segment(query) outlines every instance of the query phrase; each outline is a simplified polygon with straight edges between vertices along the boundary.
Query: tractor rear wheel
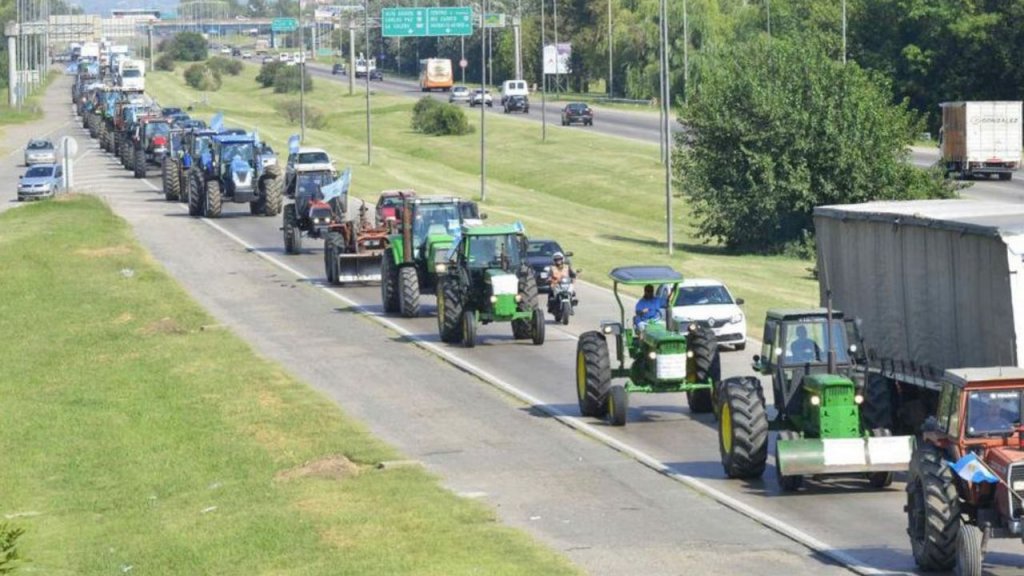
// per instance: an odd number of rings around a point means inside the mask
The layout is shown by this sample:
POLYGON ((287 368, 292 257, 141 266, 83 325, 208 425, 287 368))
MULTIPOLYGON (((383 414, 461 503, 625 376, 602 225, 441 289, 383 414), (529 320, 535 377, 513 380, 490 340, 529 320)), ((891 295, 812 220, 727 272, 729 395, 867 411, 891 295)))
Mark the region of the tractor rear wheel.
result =
POLYGON ((163 165, 163 173, 162 175, 164 186, 165 199, 169 201, 179 200, 182 193, 179 173, 176 162, 173 158, 165 158, 163 165))
POLYGON ((398 288, 398 268, 393 259, 393 256, 390 250, 386 250, 382 256, 381 275, 381 296, 383 309, 385 313, 393 314, 399 311, 398 288))
POLYGON ((121 157, 121 164, 124 169, 129 169, 133 166, 134 158, 134 147, 130 145, 124 147, 124 153, 121 157))
POLYGON ((465 348, 474 348, 476 344, 476 325, 475 314, 470 310, 464 310, 462 314, 461 324, 462 334, 462 343, 465 348))
POLYGON ((300 252, 302 248, 302 244, 301 231, 299 227, 295 208, 295 204, 289 204, 284 207, 282 215, 283 224, 282 228, 285 251, 288 254, 296 254, 300 252))
POLYGON ((531 310, 540 308, 539 301, 538 290, 535 278, 531 270, 520 282, 521 310, 531 310))
POLYGON ((608 394, 611 383, 610 357, 607 343, 604 334, 598 331, 587 331, 580 335, 577 346, 576 363, 576 375, 578 404, 582 416, 597 417, 601 415, 607 402, 608 394))
POLYGON ((879 428, 893 429, 893 390, 889 379, 879 374, 869 373, 864 392, 864 401, 861 406, 861 417, 863 426, 868 429, 879 428))
POLYGON ((780 455, 778 442, 781 440, 795 440, 800 438, 799 434, 793 431, 784 430, 779 432, 776 439, 775 456, 775 470, 777 483, 783 492, 795 492, 802 486, 804 477, 801 475, 785 475, 781 474, 780 455))
POLYGON ((958 537, 956 549, 956 564, 954 573, 958 576, 981 576, 983 564, 983 534, 977 526, 971 524, 961 523, 958 532, 958 537))
POLYGON ((462 314, 462 303, 459 298, 454 281, 442 280, 442 285, 438 295, 438 315, 437 319, 440 339, 446 343, 458 343, 462 336, 460 326, 460 322, 462 314))
POLYGON ((628 394, 622 385, 612 385, 608 397, 608 415, 609 421, 612 426, 624 426, 627 420, 628 404, 628 394))
MULTIPOLYGON (((892 483, 894 474, 891 472, 875 472, 866 474, 871 487, 878 489, 889 487, 892 483)), ((869 437, 891 437, 892 433, 890 429, 886 428, 876 428, 869 430, 869 437)))
POLYGON ((535 345, 543 345, 545 338, 545 316, 543 311, 538 308, 534 308, 532 321, 531 332, 532 343, 535 345))
POLYGON ((205 196, 206 201, 204 205, 204 216, 208 218, 216 218, 221 215, 222 207, 222 199, 220 182, 216 180, 210 180, 206 182, 206 189, 205 196))
POLYGON ((956 544, 960 522, 960 503, 951 468, 943 463, 944 454, 933 445, 924 445, 915 450, 910 467, 910 477, 906 487, 908 532, 915 561, 923 571, 949 571, 956 565, 956 544))
POLYGON ((135 150, 134 154, 133 174, 134 178, 144 178, 146 175, 147 167, 145 151, 140 148, 135 150))
POLYGON ((203 189, 202 184, 200 179, 192 174, 186 177, 187 183, 188 215, 197 217, 202 215, 203 197, 202 199, 203 189))
POLYGON ((731 478, 741 478, 745 479, 762 477, 766 464, 769 426, 760 381, 750 377, 737 377, 728 379, 721 383, 722 400, 719 412, 719 439, 721 460, 726 475, 731 478))
POLYGON ((400 291, 399 307, 402 316, 409 318, 417 316, 420 310, 420 293, 418 275, 415 266, 406 266, 399 269, 398 278, 398 287, 400 291))
MULTIPOLYGON (((691 382, 704 383, 710 381, 713 387, 721 380, 721 367, 717 341, 714 333, 710 328, 698 327, 696 331, 689 334, 687 350, 694 353, 688 364, 688 373, 693 375, 691 382)), ((691 411, 695 413, 707 413, 713 411, 712 397, 710 388, 686 392, 687 400, 691 411)))

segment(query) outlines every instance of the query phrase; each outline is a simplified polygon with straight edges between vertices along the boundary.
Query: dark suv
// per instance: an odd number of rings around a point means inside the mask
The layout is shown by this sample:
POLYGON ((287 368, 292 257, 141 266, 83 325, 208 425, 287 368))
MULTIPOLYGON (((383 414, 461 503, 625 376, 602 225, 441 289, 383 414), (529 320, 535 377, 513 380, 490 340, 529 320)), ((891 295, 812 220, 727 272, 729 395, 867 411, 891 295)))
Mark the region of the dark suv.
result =
POLYGON ((528 114, 529 112, 529 103, 526 96, 518 95, 513 95, 506 98, 504 105, 504 113, 508 113, 516 111, 528 114))
POLYGON ((331 75, 345 75, 345 69, 343 65, 339 63, 337 63, 332 66, 331 75))
POLYGON ((586 103, 578 102, 574 102, 566 105, 562 110, 561 122, 563 126, 567 126, 573 123, 581 123, 587 126, 593 126, 593 111, 586 103))

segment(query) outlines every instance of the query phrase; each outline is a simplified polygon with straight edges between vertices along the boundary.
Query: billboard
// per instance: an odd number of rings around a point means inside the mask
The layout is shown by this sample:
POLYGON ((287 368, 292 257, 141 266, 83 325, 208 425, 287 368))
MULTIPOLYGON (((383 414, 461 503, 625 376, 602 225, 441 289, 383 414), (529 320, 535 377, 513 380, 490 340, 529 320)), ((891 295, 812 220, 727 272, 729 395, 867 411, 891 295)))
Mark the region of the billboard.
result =
POLYGON ((543 74, 567 74, 571 72, 570 63, 572 52, 571 43, 558 43, 557 45, 553 44, 545 45, 543 52, 543 74))

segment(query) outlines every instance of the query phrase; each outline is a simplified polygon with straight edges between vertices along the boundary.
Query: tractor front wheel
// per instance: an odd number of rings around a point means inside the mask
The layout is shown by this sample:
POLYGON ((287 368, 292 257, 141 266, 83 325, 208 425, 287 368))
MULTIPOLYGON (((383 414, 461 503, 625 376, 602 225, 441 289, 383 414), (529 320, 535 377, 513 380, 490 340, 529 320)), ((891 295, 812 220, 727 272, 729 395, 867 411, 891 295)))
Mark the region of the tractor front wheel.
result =
POLYGON ((342 252, 343 239, 340 234, 331 232, 326 235, 324 241, 325 276, 330 285, 338 285, 340 282, 339 257, 342 252))
POLYGON ((206 182, 205 202, 203 208, 205 217, 210 218, 216 218, 220 217, 222 209, 222 196, 220 182, 216 180, 210 180, 206 182))
POLYGON ((622 385, 615 385, 611 387, 608 398, 608 415, 609 421, 612 426, 624 426, 627 420, 628 404, 628 394, 622 385))
MULTIPOLYGON (((889 487, 892 483, 894 474, 891 472, 875 472, 873 473, 868 473, 867 476, 870 486, 877 489, 889 487)), ((887 428, 876 428, 869 430, 870 437, 892 437, 892 432, 887 428)))
POLYGON ((165 193, 165 200, 170 201, 179 200, 182 194, 180 177, 176 162, 173 158, 165 158, 163 168, 163 174, 165 193))
POLYGON ((398 268, 394 262, 392 254, 390 250, 386 250, 382 256, 381 273, 381 292, 382 304, 384 312, 390 314, 399 312, 398 285, 398 268))
POLYGON ((961 523, 958 532, 958 537, 956 549, 956 564, 954 572, 956 576, 982 576, 984 550, 983 552, 983 534, 977 526, 971 524, 961 523))
POLYGON ((190 175, 186 177, 187 182, 188 212, 190 216, 198 217, 202 215, 202 204, 203 206, 202 192, 203 188, 200 180, 190 175))
POLYGON ((283 202, 283 180, 280 176, 279 170, 276 166, 272 165, 266 168, 266 174, 259 180, 259 199, 250 207, 256 215, 275 216, 281 211, 283 202))
POLYGON ((462 336, 460 325, 462 313, 462 303, 458 296, 457 288, 452 281, 442 280, 442 285, 438 295, 438 310, 437 319, 440 339, 446 343, 458 343, 462 336))
POLYGON ((475 314, 469 310, 464 310, 462 314, 462 343, 465 348, 474 348, 476 344, 476 327, 475 314))
POLYGON ((297 220, 297 216, 294 204, 289 204, 283 208, 282 216, 283 224, 282 228, 285 251, 288 254, 296 254, 300 252, 302 246, 301 231, 297 220))
POLYGON ((766 465, 769 427, 760 381, 755 378, 746 377, 728 378, 721 384, 722 400, 719 412, 719 438, 721 461, 726 475, 731 478, 757 478, 762 476, 766 465))
POLYGON ((791 431, 780 431, 777 436, 776 440, 775 455, 775 465, 776 479, 779 486, 783 492, 795 492, 802 486, 804 477, 801 475, 784 475, 781 473, 779 441, 788 440, 795 440, 800 438, 798 433, 791 431))
MULTIPOLYGON (((710 328, 698 327, 696 331, 691 333, 688 338, 688 351, 692 351, 693 355, 688 363, 688 373, 693 375, 692 382, 701 383, 710 382, 713 387, 721 380, 721 366, 717 340, 714 333, 710 328)), ((707 413, 713 411, 713 406, 710 389, 700 389, 686 392, 687 400, 691 411, 695 413, 707 413)))
POLYGON ((951 468, 943 463, 944 455, 939 449, 931 445, 923 445, 916 450, 911 462, 909 480, 906 487, 908 532, 915 561, 923 571, 949 571, 956 565, 956 547, 961 516, 959 499, 951 468))
POLYGON ((145 152, 142 148, 136 150, 133 156, 133 176, 136 178, 145 178, 147 170, 147 166, 145 152))
POLYGON ((399 307, 402 316, 409 318, 417 316, 420 311, 420 293, 418 275, 415 266, 406 266, 399 269, 398 280, 398 286, 400 293, 399 307))
POLYGON ((538 308, 534 308, 532 320, 531 333, 532 343, 535 345, 543 345, 545 338, 545 319, 544 312, 538 308))
POLYGON ((610 357, 607 343, 604 334, 598 331, 587 331, 580 335, 577 346, 576 363, 576 374, 578 402, 581 416, 597 417, 601 415, 607 402, 611 379, 610 357))

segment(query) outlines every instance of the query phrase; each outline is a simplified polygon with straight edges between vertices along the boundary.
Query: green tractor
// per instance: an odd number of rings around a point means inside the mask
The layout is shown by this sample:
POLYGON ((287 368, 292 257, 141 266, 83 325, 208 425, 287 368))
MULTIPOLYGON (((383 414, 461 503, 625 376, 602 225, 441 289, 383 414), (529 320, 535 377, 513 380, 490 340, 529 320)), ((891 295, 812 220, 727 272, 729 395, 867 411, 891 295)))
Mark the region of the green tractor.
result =
POLYGON ((440 339, 447 343, 461 343, 466 347, 475 347, 477 323, 511 322, 514 339, 531 339, 534 345, 542 345, 545 337, 545 324, 544 311, 538 304, 538 294, 534 272, 526 263, 527 238, 521 224, 516 225, 464 227, 451 253, 443 274, 439 276, 439 290, 437 318, 440 339))
POLYGON ((400 193, 401 204, 396 206, 394 217, 390 219, 396 232, 389 235, 389 250, 385 252, 381 266, 381 295, 384 311, 388 313, 398 313, 406 317, 416 317, 420 311, 420 298, 422 294, 436 294, 439 278, 444 274, 449 253, 454 243, 453 237, 467 221, 479 220, 476 203, 452 197, 417 197, 400 193))
POLYGON ((667 266, 627 266, 613 269, 610 274, 620 313, 619 321, 602 321, 600 330, 584 332, 579 338, 576 357, 576 380, 579 409, 583 416, 600 417, 605 415, 613 426, 625 426, 627 419, 629 393, 672 393, 685 392, 691 413, 709 413, 714 407, 713 389, 720 379, 721 368, 717 340, 709 327, 691 323, 680 327, 664 304, 674 301, 684 276, 667 266), (663 306, 658 319, 635 323, 633 328, 626 328, 625 311, 619 292, 619 286, 643 286, 648 284, 668 287, 668 298, 661 300, 663 306), (618 367, 612 367, 607 336, 614 337, 618 367), (612 378, 626 378, 624 384, 612 384, 612 378))
POLYGON ((769 422, 760 380, 756 377, 735 377, 723 381, 719 393, 719 441, 722 464, 727 477, 748 479, 761 477, 766 466, 769 430, 778 430, 775 446, 776 478, 781 489, 788 492, 800 489, 805 476, 862 474, 875 489, 891 485, 894 472, 908 470, 914 444, 913 436, 893 436, 889 428, 871 428, 861 409, 865 399, 862 378, 858 379, 858 364, 864 362, 857 321, 844 319, 842 312, 826 309, 806 310, 768 310, 766 319, 762 354, 754 356, 754 370, 771 378, 777 416, 769 422))

